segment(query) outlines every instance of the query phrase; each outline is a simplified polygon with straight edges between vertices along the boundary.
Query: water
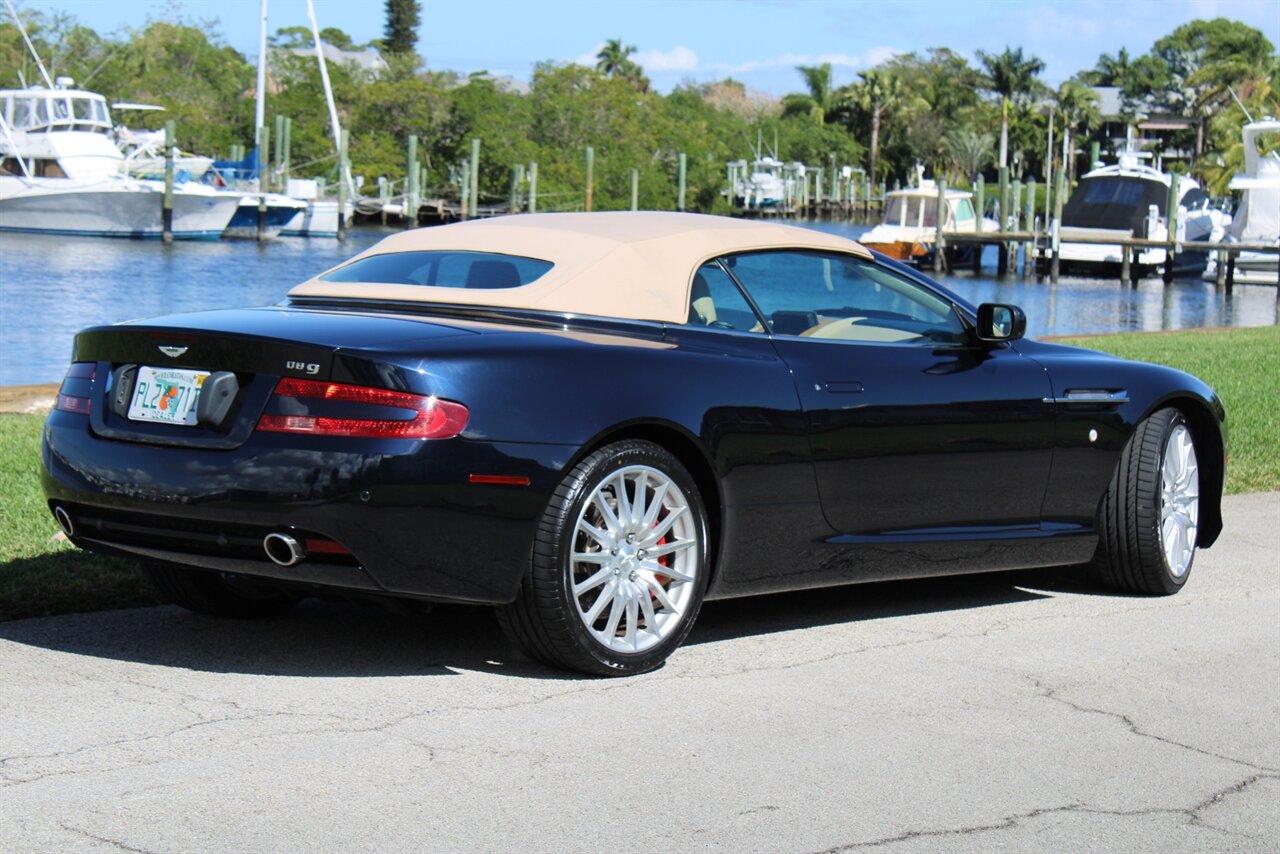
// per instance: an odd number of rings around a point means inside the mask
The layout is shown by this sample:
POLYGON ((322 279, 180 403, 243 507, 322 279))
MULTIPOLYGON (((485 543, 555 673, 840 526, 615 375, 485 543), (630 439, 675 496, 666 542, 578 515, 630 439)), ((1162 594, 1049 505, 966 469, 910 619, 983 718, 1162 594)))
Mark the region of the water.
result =
MULTIPOLYGON (((347 240, 282 238, 262 245, 250 240, 165 244, 159 242, 0 234, 0 385, 57 382, 65 371, 75 333, 84 327, 173 312, 276 303, 294 285, 354 255, 392 231, 375 227, 354 228, 347 240)), ((1277 292, 1271 286, 1237 286, 1230 296, 1197 279, 1185 279, 1165 288, 1158 279, 1145 280, 1131 288, 1116 281, 1063 277, 1057 285, 1014 277, 994 278, 994 247, 988 247, 983 276, 961 273, 942 277, 942 281, 970 302, 992 301, 1018 304, 1028 313, 1028 334, 1040 336, 1230 326, 1270 325, 1277 322, 1277 292)), ((862 234, 867 227, 842 223, 807 223, 811 227, 852 237, 862 234)))

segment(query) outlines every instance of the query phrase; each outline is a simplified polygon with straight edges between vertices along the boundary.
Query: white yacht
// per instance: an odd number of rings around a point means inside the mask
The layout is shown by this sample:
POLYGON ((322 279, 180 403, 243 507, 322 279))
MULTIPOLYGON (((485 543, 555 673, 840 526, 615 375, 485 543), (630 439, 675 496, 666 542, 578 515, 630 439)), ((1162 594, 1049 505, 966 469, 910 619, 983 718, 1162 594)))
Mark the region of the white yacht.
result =
MULTIPOLYGON (((925 265, 932 262, 938 217, 938 188, 936 182, 917 177, 917 186, 888 192, 882 222, 859 238, 858 243, 904 262, 925 265)), ((944 232, 973 233, 977 231, 978 215, 974 208, 972 192, 948 188, 945 193, 944 232)), ((976 250, 970 245, 948 248, 946 256, 951 263, 964 263, 961 254, 969 254, 976 250)), ((996 220, 983 219, 983 231, 994 232, 999 229, 996 220)))
POLYGON ((733 204, 747 210, 765 210, 786 205, 789 197, 786 178, 783 173, 786 165, 776 158, 767 155, 751 161, 749 173, 746 161, 736 161, 732 165, 738 168, 738 176, 732 188, 733 204))
MULTIPOLYGON (((1060 262, 1063 268, 1087 272, 1120 265, 1122 261, 1121 244, 1077 242, 1082 238, 1119 240, 1137 238, 1165 241, 1169 239, 1167 212, 1172 181, 1177 180, 1177 241, 1208 241, 1222 225, 1224 214, 1211 205, 1209 197, 1195 180, 1185 175, 1171 175, 1141 163, 1136 153, 1121 153, 1118 163, 1095 169, 1085 174, 1063 207, 1060 229, 1060 262)), ((1137 252, 1134 262, 1139 273, 1163 265, 1167 255, 1165 248, 1144 248, 1137 252)), ((1175 272, 1201 272, 1207 256, 1204 251, 1177 254, 1175 272)))
MULTIPOLYGON (((162 236, 164 184, 121 175, 124 156, 111 138, 112 124, 105 99, 97 93, 75 89, 68 78, 59 78, 55 88, 0 89, 0 231, 37 232, 74 235, 143 238, 162 236)), ((218 239, 241 201, 238 196, 223 194, 211 187, 183 182, 174 186, 172 232, 174 239, 218 239)))
MULTIPOLYGON (((1245 125, 1242 132, 1245 163, 1245 172, 1232 177, 1229 188, 1241 192, 1240 201, 1224 238, 1228 243, 1267 244, 1280 244, 1280 152, 1272 150, 1263 156, 1258 153, 1257 138, 1265 133, 1280 133, 1280 119, 1266 118, 1245 125)), ((1277 284, 1280 279, 1280 254, 1244 251, 1237 256, 1233 281, 1237 283, 1277 284)), ((1217 257, 1212 253, 1203 278, 1214 282, 1217 277, 1217 257)))

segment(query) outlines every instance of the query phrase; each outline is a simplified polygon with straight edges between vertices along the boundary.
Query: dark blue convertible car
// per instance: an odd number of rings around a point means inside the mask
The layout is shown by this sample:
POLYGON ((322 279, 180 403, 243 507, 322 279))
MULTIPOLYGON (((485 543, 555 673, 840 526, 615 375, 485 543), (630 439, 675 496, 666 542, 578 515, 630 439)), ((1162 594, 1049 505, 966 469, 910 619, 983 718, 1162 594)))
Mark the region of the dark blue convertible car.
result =
POLYGON ((635 674, 658 666, 685 639, 704 600, 882 579, 1077 564, 1122 591, 1170 595, 1186 584, 1195 551, 1218 537, 1225 456, 1222 407, 1212 388, 1185 373, 1024 338, 1025 318, 1014 305, 970 305, 928 279, 843 238, 786 226, 687 214, 607 213, 527 215, 403 232, 293 289, 283 305, 172 316, 84 330, 43 436, 43 481, 50 508, 73 543, 85 548, 137 557, 162 593, 194 611, 240 617, 277 615, 310 593, 494 605, 510 635, 543 663, 598 674, 635 674))

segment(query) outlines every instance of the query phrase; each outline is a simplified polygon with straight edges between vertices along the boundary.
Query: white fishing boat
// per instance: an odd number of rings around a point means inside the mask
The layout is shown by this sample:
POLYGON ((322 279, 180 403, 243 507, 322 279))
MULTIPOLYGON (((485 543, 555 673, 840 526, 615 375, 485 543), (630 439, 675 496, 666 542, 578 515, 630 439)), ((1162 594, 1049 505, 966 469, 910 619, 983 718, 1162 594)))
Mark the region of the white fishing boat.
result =
MULTIPOLYGON (((939 212, 939 192, 936 182, 918 177, 917 186, 888 192, 882 222, 858 239, 861 244, 898 260, 923 265, 932 262, 939 212)), ((943 230, 947 232, 974 233, 978 230, 978 214, 973 205, 973 192, 948 188, 944 196, 945 203, 943 230)), ((964 263, 959 256, 974 251, 972 245, 952 247, 946 254, 950 263, 964 263)), ((983 219, 983 230, 993 232, 999 230, 996 220, 983 219)))
MULTIPOLYGON (((0 90, 0 231, 53 233, 70 235, 143 238, 162 237, 164 187, 159 182, 139 180, 122 174, 124 156, 111 138, 112 124, 105 99, 97 93, 72 88, 72 81, 60 77, 55 88, 36 87, 0 90)), ((175 239, 218 239, 239 204, 239 198, 218 193, 214 188, 186 182, 175 185, 172 198, 172 234, 175 239)))
MULTIPOLYGON (((1263 133, 1280 133, 1280 119, 1267 118, 1245 125, 1242 132, 1245 163, 1245 173, 1234 175, 1228 187, 1241 193, 1240 200, 1224 239, 1226 243, 1251 244, 1280 244, 1280 152, 1273 150, 1264 155, 1258 153, 1257 140, 1263 133)), ((1280 279, 1280 254, 1243 250, 1236 256, 1233 282, 1238 283, 1276 284, 1280 279)), ((1217 281, 1217 253, 1212 253, 1203 276, 1205 280, 1217 281)))
POLYGON ((766 210, 785 206, 794 194, 789 192, 788 178, 783 172, 788 166, 775 157, 766 155, 752 161, 748 171, 746 161, 736 161, 730 165, 736 169, 732 192, 734 205, 745 210, 754 211, 766 210))
MULTIPOLYGON (((1122 240, 1142 238, 1158 241, 1168 241, 1168 210, 1171 184, 1177 180, 1177 229, 1175 237, 1178 242, 1210 240, 1225 221, 1225 214, 1213 206, 1209 197, 1195 180, 1185 175, 1172 175, 1140 163, 1136 153, 1127 152, 1120 155, 1119 162, 1086 173, 1064 206, 1059 233, 1060 263, 1063 269, 1090 272, 1122 264, 1122 240), (1115 239, 1116 243, 1083 243, 1082 239, 1096 240, 1115 239)), ((1140 272, 1166 264, 1167 250, 1159 246, 1138 249, 1132 262, 1140 272)), ((1182 252, 1175 256, 1175 272, 1199 273, 1205 265, 1206 252, 1182 252)))

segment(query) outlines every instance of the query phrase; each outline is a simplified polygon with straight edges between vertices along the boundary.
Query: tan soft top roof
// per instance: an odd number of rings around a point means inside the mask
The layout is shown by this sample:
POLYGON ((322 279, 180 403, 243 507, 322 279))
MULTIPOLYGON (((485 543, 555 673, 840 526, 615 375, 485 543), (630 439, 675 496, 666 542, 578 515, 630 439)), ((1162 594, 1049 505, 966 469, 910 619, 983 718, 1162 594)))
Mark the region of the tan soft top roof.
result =
POLYGON ((692 275, 703 262, 725 254, 761 249, 796 248, 846 252, 870 259, 870 252, 852 240, 793 226, 696 214, 653 212, 600 212, 515 215, 405 231, 382 240, 355 258, 409 251, 450 250, 489 252, 543 259, 555 266, 535 281, 517 288, 484 290, 387 284, 325 282, 319 275, 291 289, 290 297, 328 297, 396 300, 461 305, 516 307, 589 315, 680 323, 687 322, 692 275))

